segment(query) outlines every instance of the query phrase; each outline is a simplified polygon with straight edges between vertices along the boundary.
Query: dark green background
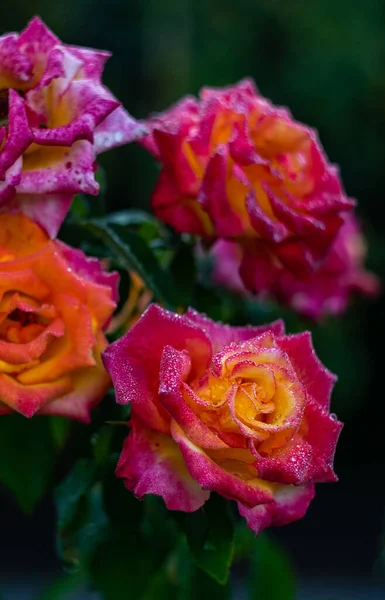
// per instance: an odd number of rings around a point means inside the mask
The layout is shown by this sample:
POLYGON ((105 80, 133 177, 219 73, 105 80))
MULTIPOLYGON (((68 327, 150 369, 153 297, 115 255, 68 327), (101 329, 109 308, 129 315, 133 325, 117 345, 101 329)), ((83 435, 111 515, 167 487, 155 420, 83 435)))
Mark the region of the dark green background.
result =
MULTIPOLYGON (((203 2, 188 0, 130 0, 67 0, 61 3, 50 0, 20 1, 2 4, 1 29, 19 31, 33 15, 38 13, 64 42, 108 49, 115 54, 106 67, 105 82, 135 117, 142 118, 152 111, 163 109, 186 93, 196 94, 202 85, 226 85, 247 76, 253 77, 262 93, 276 103, 289 106, 297 119, 317 128, 330 160, 339 164, 347 193, 359 200, 358 211, 363 220, 368 238, 370 267, 381 277, 385 266, 385 3, 380 0, 305 0, 210 0, 203 2)), ((293 556, 300 575, 369 577, 380 548, 385 501, 384 486, 385 435, 383 402, 385 394, 384 297, 375 302, 356 301, 342 321, 332 320, 314 329, 316 347, 324 362, 339 374, 333 409, 346 424, 337 454, 338 485, 318 486, 317 496, 305 520, 276 532, 293 556)), ((10 569, 19 569, 41 571, 53 567, 51 530, 52 510, 49 502, 40 507, 33 518, 26 518, 16 511, 7 496, 0 521, 2 563, 10 569)), ((139 148, 131 146, 111 152, 100 159, 108 174, 109 205, 112 210, 135 206, 149 207, 149 197, 157 172, 153 161, 139 148)))

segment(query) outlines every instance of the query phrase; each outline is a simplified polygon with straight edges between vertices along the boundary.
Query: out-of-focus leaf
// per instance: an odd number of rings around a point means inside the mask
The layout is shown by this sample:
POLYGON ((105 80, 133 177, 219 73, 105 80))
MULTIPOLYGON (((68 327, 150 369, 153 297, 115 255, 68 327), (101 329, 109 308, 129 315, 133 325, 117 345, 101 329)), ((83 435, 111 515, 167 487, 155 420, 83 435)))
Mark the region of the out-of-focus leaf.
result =
POLYGON ((99 465, 105 464, 109 456, 111 441, 114 432, 112 425, 108 425, 101 428, 92 438, 93 451, 95 462, 99 465))
POLYGON ((64 481, 56 488, 55 495, 59 527, 66 527, 70 522, 74 516, 80 499, 84 496, 94 479, 95 475, 95 467, 91 461, 86 459, 80 459, 64 481))
POLYGON ((253 549, 255 542, 256 538, 254 532, 247 527, 246 522, 242 520, 237 524, 235 529, 234 544, 234 560, 238 561, 249 558, 253 549))
POLYGON ((108 523, 103 504, 103 490, 100 482, 94 482, 96 467, 90 460, 82 459, 76 465, 74 469, 63 483, 56 489, 56 497, 58 516, 58 530, 57 543, 59 554, 69 567, 75 570, 83 568, 99 543, 103 539, 108 523))
POLYGON ((178 600, 229 600, 231 597, 231 590, 229 582, 225 584, 220 584, 204 571, 200 569, 192 558, 186 544, 181 544, 177 552, 168 564, 168 570, 171 581, 175 582, 177 592, 176 596, 178 600))
POLYGON ((50 417, 37 417, 28 419, 20 415, 5 415, 0 418, 0 453, 3 458, 0 462, 0 481, 13 493, 18 504, 25 512, 31 512, 37 502, 47 490, 51 481, 55 459, 55 447, 50 417))
POLYGON ((68 436, 71 428, 71 424, 72 424, 71 420, 63 417, 58 417, 50 417, 51 427, 53 438, 57 448, 59 449, 63 447, 68 436))
POLYGON ((165 307, 175 309, 178 304, 177 293, 174 282, 169 272, 162 268, 154 253, 151 249, 140 236, 119 225, 104 226, 103 222, 95 221, 83 223, 83 226, 97 237, 106 245, 110 248, 119 262, 121 267, 129 270, 133 270, 141 277, 144 282, 153 292, 156 297, 165 307))
POLYGON ((71 206, 69 215, 74 221, 78 221, 83 219, 87 217, 89 213, 89 204, 86 197, 83 195, 76 195, 73 200, 71 206))
POLYGON ((157 231, 163 231, 165 228, 163 223, 150 213, 148 213, 139 209, 132 209, 128 210, 111 213, 103 219, 99 220, 108 226, 113 225, 130 226, 134 226, 146 224, 151 224, 155 227, 157 231))
POLYGON ((120 598, 127 598, 135 600, 143 597, 147 586, 156 567, 156 562, 148 547, 143 542, 139 536, 127 532, 125 536, 115 534, 113 538, 101 544, 96 552, 91 565, 91 573, 93 585, 100 592, 104 600, 116 600, 120 598))
POLYGON ((234 544, 234 526, 230 514, 228 501, 217 495, 213 494, 210 500, 199 510, 191 514, 181 515, 177 517, 181 527, 185 534, 191 553, 199 567, 221 584, 226 584, 233 556, 234 544))
POLYGON ((139 535, 139 530, 143 520, 144 502, 139 502, 132 493, 126 489, 122 480, 117 478, 114 473, 118 458, 118 456, 111 458, 110 468, 106 470, 103 481, 104 501, 104 508, 113 527, 117 529, 122 536, 135 534, 139 535))
POLYGON ((39 595, 37 600, 66 600, 69 594, 75 593, 79 588, 85 584, 87 580, 87 575, 83 570, 78 572, 65 574, 57 579, 52 583, 39 595))
POLYGON ((273 540, 262 534, 255 539, 253 550, 251 557, 251 569, 249 581, 249 600, 294 600, 295 594, 295 579, 289 559, 282 548, 273 540))

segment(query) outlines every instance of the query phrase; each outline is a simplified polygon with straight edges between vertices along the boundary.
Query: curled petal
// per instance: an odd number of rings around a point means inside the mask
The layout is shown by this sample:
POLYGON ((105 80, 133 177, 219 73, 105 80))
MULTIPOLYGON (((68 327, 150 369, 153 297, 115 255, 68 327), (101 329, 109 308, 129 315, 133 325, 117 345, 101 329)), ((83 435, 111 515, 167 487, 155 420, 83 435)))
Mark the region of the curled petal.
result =
POLYGON ((93 257, 87 257, 82 251, 73 248, 61 242, 57 242, 57 245, 68 263, 71 267, 79 276, 81 278, 100 285, 106 286, 112 290, 112 299, 116 304, 118 300, 118 294, 119 276, 117 272, 108 272, 103 269, 99 260, 93 257))
POLYGON ((172 422, 171 432, 174 439, 178 444, 188 469, 191 475, 199 484, 204 489, 217 492, 227 498, 241 502, 251 507, 257 504, 264 503, 272 501, 273 497, 270 484, 258 478, 255 470, 256 476, 247 480, 240 479, 237 474, 233 474, 223 469, 200 448, 193 443, 176 423, 172 422))
POLYGON ((165 338, 176 350, 188 350, 191 360, 191 373, 202 374, 207 367, 211 357, 211 344, 205 333, 186 317, 173 314, 155 305, 151 305, 127 334, 109 346, 103 356, 103 361, 112 378, 116 393, 117 403, 124 404, 135 402, 137 412, 148 426, 165 433, 169 432, 169 417, 160 404, 158 398, 160 364, 165 338))
POLYGON ((33 141, 33 137, 29 126, 25 109, 25 104, 23 100, 16 91, 9 89, 9 113, 8 117, 9 121, 7 139, 0 153, 0 181, 5 181, 6 177, 6 172, 20 157, 33 141))
POLYGON ((338 480, 333 468, 333 464, 337 441, 341 432, 343 425, 337 418, 311 399, 307 401, 304 414, 304 426, 305 430, 303 434, 304 440, 310 444, 312 448, 313 454, 311 466, 307 475, 308 479, 315 482, 320 481, 325 482, 338 480))
POLYGON ((257 535, 267 527, 285 525, 302 518, 306 512, 315 494, 314 485, 311 484, 299 487, 293 486, 278 486, 274 494, 274 501, 268 504, 263 504, 250 508, 239 502, 238 506, 240 514, 246 519, 248 527, 257 535))
POLYGON ((202 448, 222 448, 227 447, 201 420, 185 402, 182 393, 183 382, 190 371, 191 364, 188 355, 184 352, 176 350, 167 345, 163 352, 160 367, 159 392, 159 400, 161 404, 171 417, 181 426, 188 437, 202 448))
POLYGON ((278 345, 287 353, 299 379, 305 386, 308 392, 315 401, 323 408, 329 408, 331 393, 337 378, 334 374, 329 371, 320 361, 315 352, 309 332, 280 337, 278 345))
POLYGON ((94 142, 95 152, 97 155, 110 149, 127 144, 133 141, 137 141, 146 134, 147 130, 145 125, 139 123, 122 108, 117 108, 97 125, 94 134, 94 142))
POLYGON ((191 476, 187 469, 177 444, 171 437, 147 428, 136 415, 131 421, 131 431, 125 441, 116 471, 117 476, 124 479, 124 483, 128 489, 134 492, 139 499, 148 494, 153 494, 161 496, 169 510, 178 510, 189 512, 197 510, 208 500, 210 493, 202 489, 199 485, 191 476))

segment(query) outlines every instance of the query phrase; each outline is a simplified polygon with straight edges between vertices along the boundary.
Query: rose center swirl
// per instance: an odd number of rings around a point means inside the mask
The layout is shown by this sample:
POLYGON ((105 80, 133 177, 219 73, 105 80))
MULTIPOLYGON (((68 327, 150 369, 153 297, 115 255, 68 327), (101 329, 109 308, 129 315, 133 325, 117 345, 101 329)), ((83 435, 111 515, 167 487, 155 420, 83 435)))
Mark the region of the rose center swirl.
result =
POLYGON ((245 448, 251 445, 262 455, 270 455, 287 443, 294 433, 301 410, 301 391, 299 382, 294 380, 290 364, 286 364, 282 356, 274 356, 281 364, 268 363, 268 355, 264 353, 254 355, 242 352, 242 356, 228 355, 223 358, 221 366, 217 364, 202 377, 185 385, 184 398, 186 402, 205 424, 231 447, 245 448))

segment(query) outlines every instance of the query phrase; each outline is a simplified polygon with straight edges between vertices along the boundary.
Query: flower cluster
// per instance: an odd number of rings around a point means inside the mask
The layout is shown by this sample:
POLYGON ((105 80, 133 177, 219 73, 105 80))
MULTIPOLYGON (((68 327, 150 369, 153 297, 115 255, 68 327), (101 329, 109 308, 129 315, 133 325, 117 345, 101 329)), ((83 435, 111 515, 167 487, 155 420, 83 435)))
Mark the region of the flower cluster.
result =
POLYGON ((377 292, 378 281, 363 268, 365 249, 357 221, 351 211, 355 203, 345 196, 336 167, 329 163, 313 130, 293 120, 287 109, 277 108, 261 97, 249 79, 227 89, 203 89, 199 99, 187 98, 168 111, 138 124, 100 82, 108 53, 64 44, 36 17, 22 33, 0 36, 0 415, 17 412, 25 416, 56 414, 88 422, 90 413, 113 382, 118 404, 131 404, 129 432, 115 473, 139 499, 148 494, 160 495, 169 509, 190 512, 201 508, 213 491, 235 502, 253 532, 300 519, 314 496, 314 483, 337 481, 332 462, 342 425, 330 411, 330 397, 335 378, 316 357, 309 333, 286 335, 281 320, 258 327, 233 327, 215 322, 192 309, 177 315, 151 303, 153 294, 135 272, 130 272, 131 288, 117 315, 113 315, 118 302, 118 273, 107 273, 100 261, 55 239, 76 193, 98 194, 95 159, 100 152, 136 140, 154 155, 163 167, 152 199, 155 214, 178 231, 199 236, 199 252, 208 247, 214 262, 213 282, 241 293, 270 295, 312 318, 343 312, 353 289, 369 295, 377 292), (109 345, 105 333, 123 333, 123 337, 109 345))
POLYGON ((109 53, 63 44, 38 18, 34 18, 20 35, 12 33, 0 37, 0 304, 0 415, 16 411, 27 417, 37 414, 61 415, 85 421, 89 421, 89 412, 102 398, 110 385, 110 379, 102 364, 101 353, 107 345, 105 334, 117 302, 118 274, 104 272, 100 262, 54 239, 76 193, 98 194, 98 185, 94 176, 96 154, 133 140, 142 129, 103 85, 100 76, 109 53))

